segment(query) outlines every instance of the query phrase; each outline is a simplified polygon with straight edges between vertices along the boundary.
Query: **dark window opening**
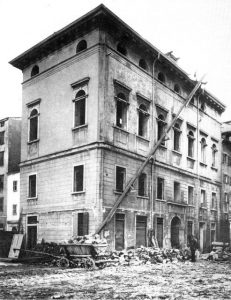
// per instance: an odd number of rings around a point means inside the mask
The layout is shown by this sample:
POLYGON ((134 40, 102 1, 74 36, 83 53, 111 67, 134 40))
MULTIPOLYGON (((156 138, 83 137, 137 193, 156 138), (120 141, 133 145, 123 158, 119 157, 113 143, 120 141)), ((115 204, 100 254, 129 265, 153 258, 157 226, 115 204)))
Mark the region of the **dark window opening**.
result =
POLYGON ((13 192, 17 192, 17 181, 13 181, 13 192))
POLYGON ((36 196, 37 191, 36 190, 36 175, 30 175, 29 178, 29 193, 28 197, 31 198, 35 198, 36 196))
POLYGON ((116 121, 116 126, 120 127, 121 128, 126 129, 127 123, 127 104, 128 106, 127 100, 124 94, 123 93, 119 93, 117 96, 117 100, 116 121))
POLYGON ((38 111, 35 109, 34 108, 31 112, 29 120, 30 125, 29 136, 29 141, 34 141, 38 139, 38 111))
POLYGON ((191 237, 193 233, 193 222, 192 221, 188 221, 187 224, 187 236, 189 240, 189 237, 191 237))
POLYGON ((206 145, 207 147, 206 141, 203 137, 201 140, 201 160, 204 164, 206 161, 206 145))
POLYGON ((85 40, 81 40, 78 44, 76 49, 76 53, 80 52, 86 49, 87 49, 87 42, 85 40))
POLYGON ((78 213, 78 233, 77 231, 78 236, 82 236, 90 234, 89 233, 89 213, 87 212, 83 212, 85 213, 78 213))
POLYGON ((74 192, 79 192, 83 191, 84 175, 84 166, 82 165, 78 165, 80 166, 75 166, 74 169, 74 192))
POLYGON ((31 73, 31 77, 35 76, 35 75, 39 74, 39 67, 36 65, 32 68, 31 73))
POLYGON ((147 70, 147 64, 145 60, 144 59, 140 59, 139 64, 139 66, 145 70, 147 70))
POLYGON ((201 196, 200 200, 201 202, 201 206, 204 207, 206 206, 206 194, 205 190, 201 190, 201 196))
POLYGON ((0 145, 4 145, 4 133, 6 132, 3 131, 1 132, 0 133, 0 145))
POLYGON ((192 158, 194 154, 194 135, 192 131, 189 131, 188 136, 188 157, 191 157, 192 158))
MULTIPOLYGON (((158 135, 158 141, 161 138, 164 132, 166 124, 164 116, 161 113, 158 117, 158 121, 157 119, 158 124, 157 128, 158 132, 157 137, 158 135)), ((162 141, 161 145, 165 145, 165 141, 162 141)))
POLYGON ((33 224, 37 224, 38 223, 37 218, 37 216, 28 216, 27 220, 27 224, 30 224, 28 225, 33 224))
POLYGON ((174 150, 176 151, 180 151, 180 137, 181 133, 180 126, 177 122, 174 126, 173 131, 174 129, 174 142, 173 140, 174 144, 174 150))
POLYGON ((179 202, 180 202, 180 198, 181 200, 180 195, 180 183, 178 182, 174 182, 174 201, 179 202))
POLYGON ((0 192, 2 193, 3 192, 4 184, 4 175, 0 175, 0 192))
POLYGON ((117 47, 117 51, 121 53, 122 55, 126 56, 127 54, 127 50, 124 44, 122 43, 118 43, 117 47))
POLYGON ((161 249, 163 246, 163 236, 164 238, 163 233, 163 218, 157 218, 157 237, 158 245, 161 249))
POLYGON ((74 125, 75 127, 79 126, 84 125, 86 121, 86 116, 85 118, 86 112, 86 94, 84 90, 80 90, 76 95, 75 108, 75 123, 74 125))
POLYGON ((174 87, 174 91, 179 94, 180 94, 180 86, 177 84, 175 84, 174 87))
POLYGON ((164 83, 165 83, 165 77, 163 73, 161 72, 159 72, 158 75, 158 80, 164 83))
POLYGON ((1 151, 0 154, 0 166, 3 166, 4 164, 4 151, 1 151))
POLYGON ((118 250, 123 250, 125 248, 124 246, 125 222, 125 215, 123 214, 116 214, 115 217, 115 249, 118 250))
POLYGON ((194 201, 194 188, 190 186, 188 186, 188 204, 193 205, 194 201))
POLYGON ((147 234, 147 217, 145 216, 136 216, 136 247, 145 246, 146 246, 147 234))
POLYGON ((217 203, 216 198, 216 193, 212 193, 212 198, 211 207, 212 209, 216 209, 216 201, 217 203))
POLYGON ((147 179, 146 181, 147 175, 144 173, 143 173, 139 176, 138 181, 138 195, 141 196, 146 196, 147 193, 146 190, 147 179))
POLYGON ((216 158, 217 148, 215 144, 213 144, 212 147, 212 166, 215 167, 216 165, 216 158))
POLYGON ((164 179, 159 177, 157 179, 157 199, 164 199, 164 179))
POLYGON ((231 166, 231 157, 229 155, 228 158, 228 166, 231 166))
POLYGON ((0 212, 3 212, 4 200, 4 198, 2 197, 0 197, 0 212))
POLYGON ((0 123, 0 127, 4 127, 5 123, 6 122, 2 121, 0 123))
POLYGON ((122 192, 124 189, 125 185, 126 173, 126 169, 122 167, 116 166, 116 191, 122 192))
POLYGON ((146 106, 143 104, 142 103, 139 107, 139 111, 138 124, 138 135, 142 136, 143 137, 147 137, 148 118, 148 115, 146 106))
POLYGON ((205 110, 205 102, 203 101, 202 103, 201 101, 200 110, 204 112, 205 110))

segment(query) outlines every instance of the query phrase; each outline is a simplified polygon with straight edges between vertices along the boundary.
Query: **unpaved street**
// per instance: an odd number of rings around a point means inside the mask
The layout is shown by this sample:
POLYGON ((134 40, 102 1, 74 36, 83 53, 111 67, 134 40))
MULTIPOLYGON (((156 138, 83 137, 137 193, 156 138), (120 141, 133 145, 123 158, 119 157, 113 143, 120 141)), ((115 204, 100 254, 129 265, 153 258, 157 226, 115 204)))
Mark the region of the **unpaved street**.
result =
POLYGON ((36 266, 30 266, 20 265, 16 266, 0 264, 0 299, 76 299, 80 300, 93 299, 133 299, 188 299, 231 299, 231 267, 230 263, 220 263, 203 261, 199 261, 194 264, 190 262, 180 263, 128 266, 108 267, 102 270, 88 271, 81 269, 64 269, 36 266))

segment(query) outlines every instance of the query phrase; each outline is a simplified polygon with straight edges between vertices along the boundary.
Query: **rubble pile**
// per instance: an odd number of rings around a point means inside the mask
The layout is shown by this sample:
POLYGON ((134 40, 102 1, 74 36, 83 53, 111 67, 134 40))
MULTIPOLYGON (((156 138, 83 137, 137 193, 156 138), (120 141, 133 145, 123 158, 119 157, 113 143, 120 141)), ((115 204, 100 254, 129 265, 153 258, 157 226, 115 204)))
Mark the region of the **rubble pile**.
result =
POLYGON ((208 254, 207 255, 206 259, 208 260, 217 261, 231 261, 231 248, 229 247, 215 246, 211 249, 213 250, 208 254))

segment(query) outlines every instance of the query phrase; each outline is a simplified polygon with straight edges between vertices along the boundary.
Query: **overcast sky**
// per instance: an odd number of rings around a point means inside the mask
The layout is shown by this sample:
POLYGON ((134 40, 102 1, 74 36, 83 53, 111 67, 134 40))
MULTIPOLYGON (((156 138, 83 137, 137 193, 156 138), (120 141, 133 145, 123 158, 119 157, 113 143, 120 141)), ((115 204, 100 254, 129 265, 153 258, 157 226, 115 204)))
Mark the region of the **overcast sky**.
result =
POLYGON ((0 61, 1 95, 0 118, 21 115, 21 88, 22 76, 21 71, 11 66, 8 62, 49 35, 70 23, 101 3, 105 5, 141 35, 164 53, 173 50, 175 56, 180 57, 179 64, 189 74, 197 73, 198 78, 206 72, 206 88, 227 106, 226 111, 223 115, 223 121, 231 120, 231 4, 231 0, 106 0, 102 1, 94 0, 15 0, 0 0, 0 30, 1 42, 0 61))

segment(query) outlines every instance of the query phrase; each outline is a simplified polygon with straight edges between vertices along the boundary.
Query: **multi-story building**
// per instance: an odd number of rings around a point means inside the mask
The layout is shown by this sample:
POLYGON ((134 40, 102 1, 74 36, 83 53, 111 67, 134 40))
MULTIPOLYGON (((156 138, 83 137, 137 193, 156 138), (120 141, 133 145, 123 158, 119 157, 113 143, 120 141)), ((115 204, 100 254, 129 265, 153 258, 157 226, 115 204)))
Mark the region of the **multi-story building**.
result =
POLYGON ((225 242, 230 242, 231 236, 230 224, 231 222, 231 121, 229 121, 222 124, 222 150, 223 154, 222 155, 222 184, 221 207, 221 240, 225 242))
MULTIPOLYGON (((60 241, 78 235, 95 232, 122 192, 126 184, 136 172, 153 146, 184 102, 196 83, 178 66, 172 53, 164 54, 145 40, 104 6, 100 6, 36 45, 14 59, 9 63, 23 71, 23 85, 21 157, 21 205, 23 209, 23 221, 28 247, 32 247, 37 240, 60 241)), ((207 91, 199 89, 189 106, 185 108, 168 137, 159 148, 154 159, 147 164, 132 190, 127 195, 120 205, 112 219, 105 227, 102 232, 112 247, 118 249, 148 244, 149 232, 154 233, 161 247, 179 247, 187 243, 187 235, 194 234, 199 238, 201 250, 209 246, 211 241, 220 238, 220 226, 221 164, 221 128, 220 117, 225 107, 219 100, 207 91)))
MULTIPOLYGON (((12 199, 12 195, 8 193, 8 189, 9 181, 12 176, 17 176, 17 179, 14 180, 18 182, 19 172, 20 153, 21 135, 21 118, 9 118, 1 119, 0 122, 0 230, 7 230, 12 229, 12 225, 15 226, 18 216, 14 217, 14 222, 11 224, 12 219, 8 219, 8 210, 12 211, 15 208, 17 213, 19 207, 19 196, 13 196, 14 202, 12 199), (12 175, 16 173, 18 175, 12 175)), ((13 182, 12 187, 13 189, 13 182)))

